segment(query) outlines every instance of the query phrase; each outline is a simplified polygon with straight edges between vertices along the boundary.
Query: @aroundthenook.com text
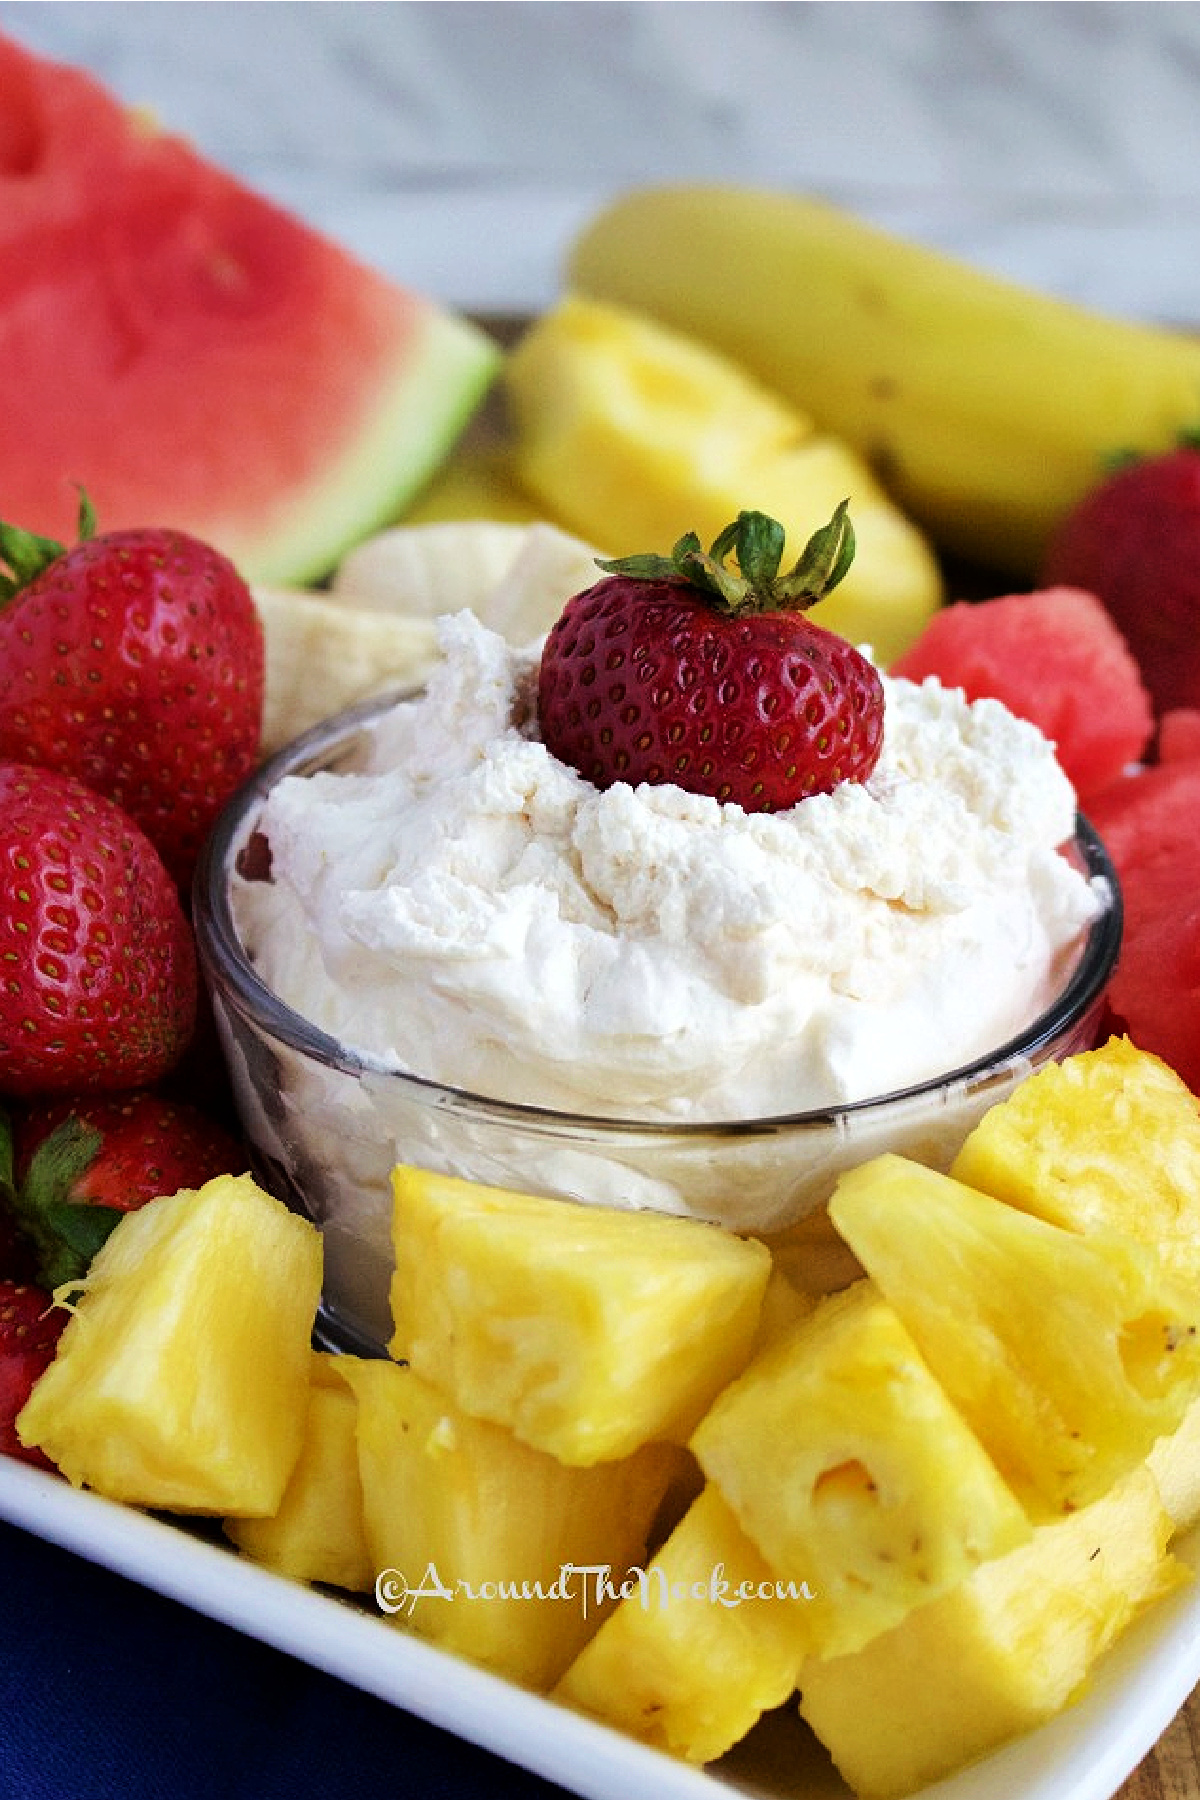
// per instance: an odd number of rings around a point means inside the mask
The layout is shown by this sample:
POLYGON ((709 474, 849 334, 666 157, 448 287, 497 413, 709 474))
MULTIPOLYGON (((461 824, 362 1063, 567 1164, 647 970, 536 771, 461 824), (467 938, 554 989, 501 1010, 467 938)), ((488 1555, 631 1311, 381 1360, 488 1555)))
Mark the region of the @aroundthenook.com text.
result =
POLYGON ((729 1581, 720 1562, 705 1577, 686 1581, 672 1580, 660 1565, 634 1566, 617 1575, 610 1564, 562 1564, 553 1580, 521 1578, 470 1581, 462 1577, 444 1581, 435 1562, 430 1561, 416 1584, 396 1568, 383 1569, 376 1578, 375 1599, 382 1612, 412 1617, 418 1601, 534 1601, 579 1604, 584 1617, 612 1602, 637 1598, 644 1610, 664 1610, 675 1603, 703 1602, 731 1609, 748 1603, 811 1601, 816 1595, 805 1580, 729 1581))

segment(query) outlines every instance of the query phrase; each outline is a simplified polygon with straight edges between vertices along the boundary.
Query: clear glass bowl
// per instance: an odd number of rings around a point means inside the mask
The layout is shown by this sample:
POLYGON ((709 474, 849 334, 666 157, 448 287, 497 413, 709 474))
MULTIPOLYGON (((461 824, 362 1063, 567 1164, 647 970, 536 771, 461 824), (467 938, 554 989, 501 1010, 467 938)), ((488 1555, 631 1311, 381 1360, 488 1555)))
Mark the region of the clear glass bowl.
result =
POLYGON ((838 1108, 723 1123, 647 1123, 574 1115, 487 1098, 403 1073, 337 1042, 288 1006, 261 981, 239 940, 231 900, 231 877, 252 838, 264 796, 283 776, 354 769, 366 727, 397 695, 356 708, 312 730, 272 759, 233 798, 213 832, 197 872, 193 911, 200 955, 258 1180, 322 1228, 327 1269, 320 1332, 327 1344, 365 1354, 377 1353, 390 1334, 390 1170, 400 1161, 494 1184, 592 1202, 691 1212, 768 1235, 785 1229, 825 1203, 841 1171, 887 1149, 945 1169, 979 1117, 1042 1063, 1088 1048, 1095 1040, 1105 989, 1121 943, 1121 903, 1114 872, 1100 840, 1082 817, 1069 851, 1108 901, 1085 936, 1052 1003, 1028 1028, 984 1058, 918 1086, 838 1108))

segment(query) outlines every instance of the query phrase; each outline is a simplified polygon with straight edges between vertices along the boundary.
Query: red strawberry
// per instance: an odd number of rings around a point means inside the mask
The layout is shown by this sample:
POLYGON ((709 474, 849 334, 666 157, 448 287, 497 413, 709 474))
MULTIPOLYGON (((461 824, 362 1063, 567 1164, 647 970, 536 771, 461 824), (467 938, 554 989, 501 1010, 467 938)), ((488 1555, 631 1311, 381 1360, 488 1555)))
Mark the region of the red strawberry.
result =
POLYGON ((144 1090, 111 1098, 86 1097, 35 1104, 19 1118, 9 1180, 5 1183, 4 1116, 0 1112, 0 1195, 36 1257, 36 1278, 50 1290, 85 1273, 92 1257, 123 1214, 182 1188, 197 1188, 216 1175, 241 1173, 249 1166, 245 1150, 223 1127, 194 1107, 144 1090))
POLYGON ((619 782, 675 785, 756 811, 783 810, 848 780, 863 781, 875 766, 883 741, 883 689, 878 673, 852 645, 801 616, 842 578, 853 556, 853 535, 844 502, 786 577, 779 575, 784 529, 761 513, 742 512, 705 554, 693 533, 679 540, 670 557, 648 556, 599 563, 611 575, 570 600, 545 642, 540 667, 537 716, 547 748, 601 789, 619 782), (724 566, 733 551, 739 573, 724 566))
POLYGON ((18 1096, 119 1090, 151 1083, 172 1067, 186 1049, 196 1011, 197 971, 193 939, 175 887, 149 839, 119 808, 71 777, 10 762, 0 762, 0 993, 0 1092, 18 1096))
POLYGON ((69 1317, 66 1311, 54 1306, 51 1296, 40 1288, 8 1280, 0 1280, 0 1452, 50 1470, 53 1466, 40 1450, 23 1447, 16 1433, 15 1422, 36 1382, 55 1357, 56 1346, 69 1317))
POLYGON ((71 773, 125 808, 153 841, 178 883, 188 882, 200 846, 227 797, 255 765, 260 740, 263 678, 263 642, 260 622, 247 586, 228 559, 190 536, 168 529, 128 530, 90 537, 91 517, 84 504, 80 542, 71 549, 0 524, 0 556, 14 572, 2 585, 8 597, 0 613, 0 756, 71 773))
POLYGON ((1071 510, 1051 538, 1041 572, 1043 584, 1081 587, 1097 595, 1112 615, 1137 660, 1157 714, 1173 708, 1200 706, 1200 448, 1186 444, 1166 454, 1127 464, 1102 481, 1071 510))

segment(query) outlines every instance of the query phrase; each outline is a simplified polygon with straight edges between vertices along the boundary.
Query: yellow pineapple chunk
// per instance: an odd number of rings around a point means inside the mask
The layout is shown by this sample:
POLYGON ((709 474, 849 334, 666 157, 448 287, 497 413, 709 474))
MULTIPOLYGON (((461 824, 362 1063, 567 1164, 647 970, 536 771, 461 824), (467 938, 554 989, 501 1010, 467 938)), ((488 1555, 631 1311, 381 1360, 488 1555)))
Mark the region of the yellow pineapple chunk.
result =
POLYGON ((1102 1498, 1066 1519, 1038 1527, 1029 1543, 982 1567, 958 1588, 910 1615, 854 1655, 809 1663, 800 1670, 801 1712, 856 1793, 877 1800, 908 1794, 1050 1718, 1074 1698, 1096 1659, 1142 1609, 1187 1579, 1187 1572, 1166 1551, 1171 1526, 1146 1470, 1128 1475, 1102 1498))
POLYGON ((1149 1468, 1157 1483, 1165 1507, 1177 1531, 1188 1530, 1200 1520, 1200 1398, 1192 1402, 1176 1430, 1158 1440, 1147 1459, 1149 1468))
POLYGON ((1109 1232, 1079 1236, 1006 1205, 955 1180, 894 1154, 885 1154, 841 1177, 829 1206, 834 1222, 908 1328, 926 1361, 1033 1516, 1046 1518, 1086 1505, 1146 1456, 1159 1435, 1175 1430, 1200 1387, 1200 1294, 1169 1278, 1152 1248, 1109 1232))
POLYGON ((226 1519, 224 1530, 233 1543, 254 1560, 300 1581, 327 1584, 356 1593, 373 1588, 375 1571, 366 1541, 356 1439, 356 1403, 349 1387, 331 1366, 335 1358, 317 1351, 312 1358, 304 1442, 278 1511, 270 1519, 226 1519))
POLYGON ((1200 1283, 1200 1106, 1183 1081, 1157 1057, 1136 1048, 1128 1039, 1114 1037, 1100 1048, 1048 1065, 1021 1084, 1008 1100, 990 1109, 968 1138, 950 1171, 956 1178, 1022 1210, 1074 1231, 1112 1230, 1154 1245, 1169 1268, 1190 1283, 1200 1283))
POLYGON ((980 1563, 1027 1539, 1032 1528, 1017 1501, 925 1365, 900 1321, 869 1281, 821 1301, 812 1314, 768 1346, 716 1402, 692 1437, 692 1449, 706 1475, 778 1576, 808 1585, 813 1594, 806 1611, 814 1645, 824 1655, 851 1650, 962 1579, 980 1563))
POLYGON ((367 1541, 379 1580, 378 1596, 396 1624, 539 1690, 552 1687, 599 1623, 628 1567, 643 1561, 647 1536, 681 1452, 669 1446, 647 1446, 627 1459, 584 1469, 567 1467, 491 1423, 468 1417, 412 1369, 395 1363, 343 1357, 336 1366, 357 1397, 359 1458, 367 1541))
POLYGON ((773 1264, 764 1294, 752 1351, 753 1356, 814 1311, 816 1300, 812 1295, 796 1287, 777 1264, 773 1264))
POLYGON ((576 1659, 554 1692, 556 1697, 664 1750, 701 1764, 717 1758, 739 1741, 765 1712, 783 1704, 795 1691, 797 1671, 808 1647, 807 1597, 798 1584, 781 1583, 743 1532, 715 1489, 706 1486, 650 1565, 633 1572, 628 1593, 576 1659))
POLYGON ((618 1459, 654 1438, 683 1441, 708 1404, 748 1359, 771 1266, 766 1248, 695 1220, 577 1204, 492 1188, 401 1166, 394 1171, 393 1355, 444 1388, 464 1412, 504 1425, 526 1442, 572 1465, 618 1459))
POLYGON ((508 359, 505 382, 514 426, 513 468, 522 487, 540 500, 563 525, 618 556, 650 551, 668 552, 679 536, 694 530, 707 546, 744 507, 766 512, 786 527, 788 561, 795 562, 812 532, 848 497, 857 545, 853 565, 834 593, 811 609, 814 621, 859 642, 868 641, 885 664, 909 646, 941 601, 942 586, 937 561, 922 534, 892 503, 865 462, 845 443, 817 433, 812 422, 716 351, 627 309, 571 295, 535 323, 508 359))
POLYGON ((94 1260, 55 1357, 17 1420, 23 1443, 39 1446, 75 1485, 86 1485, 114 1499, 173 1511, 264 1516, 277 1511, 304 1436, 312 1329, 323 1273, 318 1231, 244 1176, 218 1176, 198 1190, 184 1190, 125 1215, 94 1260))

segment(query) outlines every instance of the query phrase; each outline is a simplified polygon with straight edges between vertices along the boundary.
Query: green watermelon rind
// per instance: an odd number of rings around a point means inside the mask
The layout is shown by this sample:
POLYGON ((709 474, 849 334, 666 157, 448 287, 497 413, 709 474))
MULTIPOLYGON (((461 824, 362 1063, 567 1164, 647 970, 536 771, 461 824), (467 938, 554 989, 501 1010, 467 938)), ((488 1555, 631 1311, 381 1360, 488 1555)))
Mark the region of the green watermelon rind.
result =
POLYGON ((502 353, 494 338, 460 315, 429 306, 390 372, 380 372, 376 398, 352 435, 312 480, 293 490, 273 516, 250 531, 245 517, 220 533, 222 547, 249 582, 299 587, 321 582, 355 544, 395 520, 441 464, 480 405, 501 367, 502 353))

